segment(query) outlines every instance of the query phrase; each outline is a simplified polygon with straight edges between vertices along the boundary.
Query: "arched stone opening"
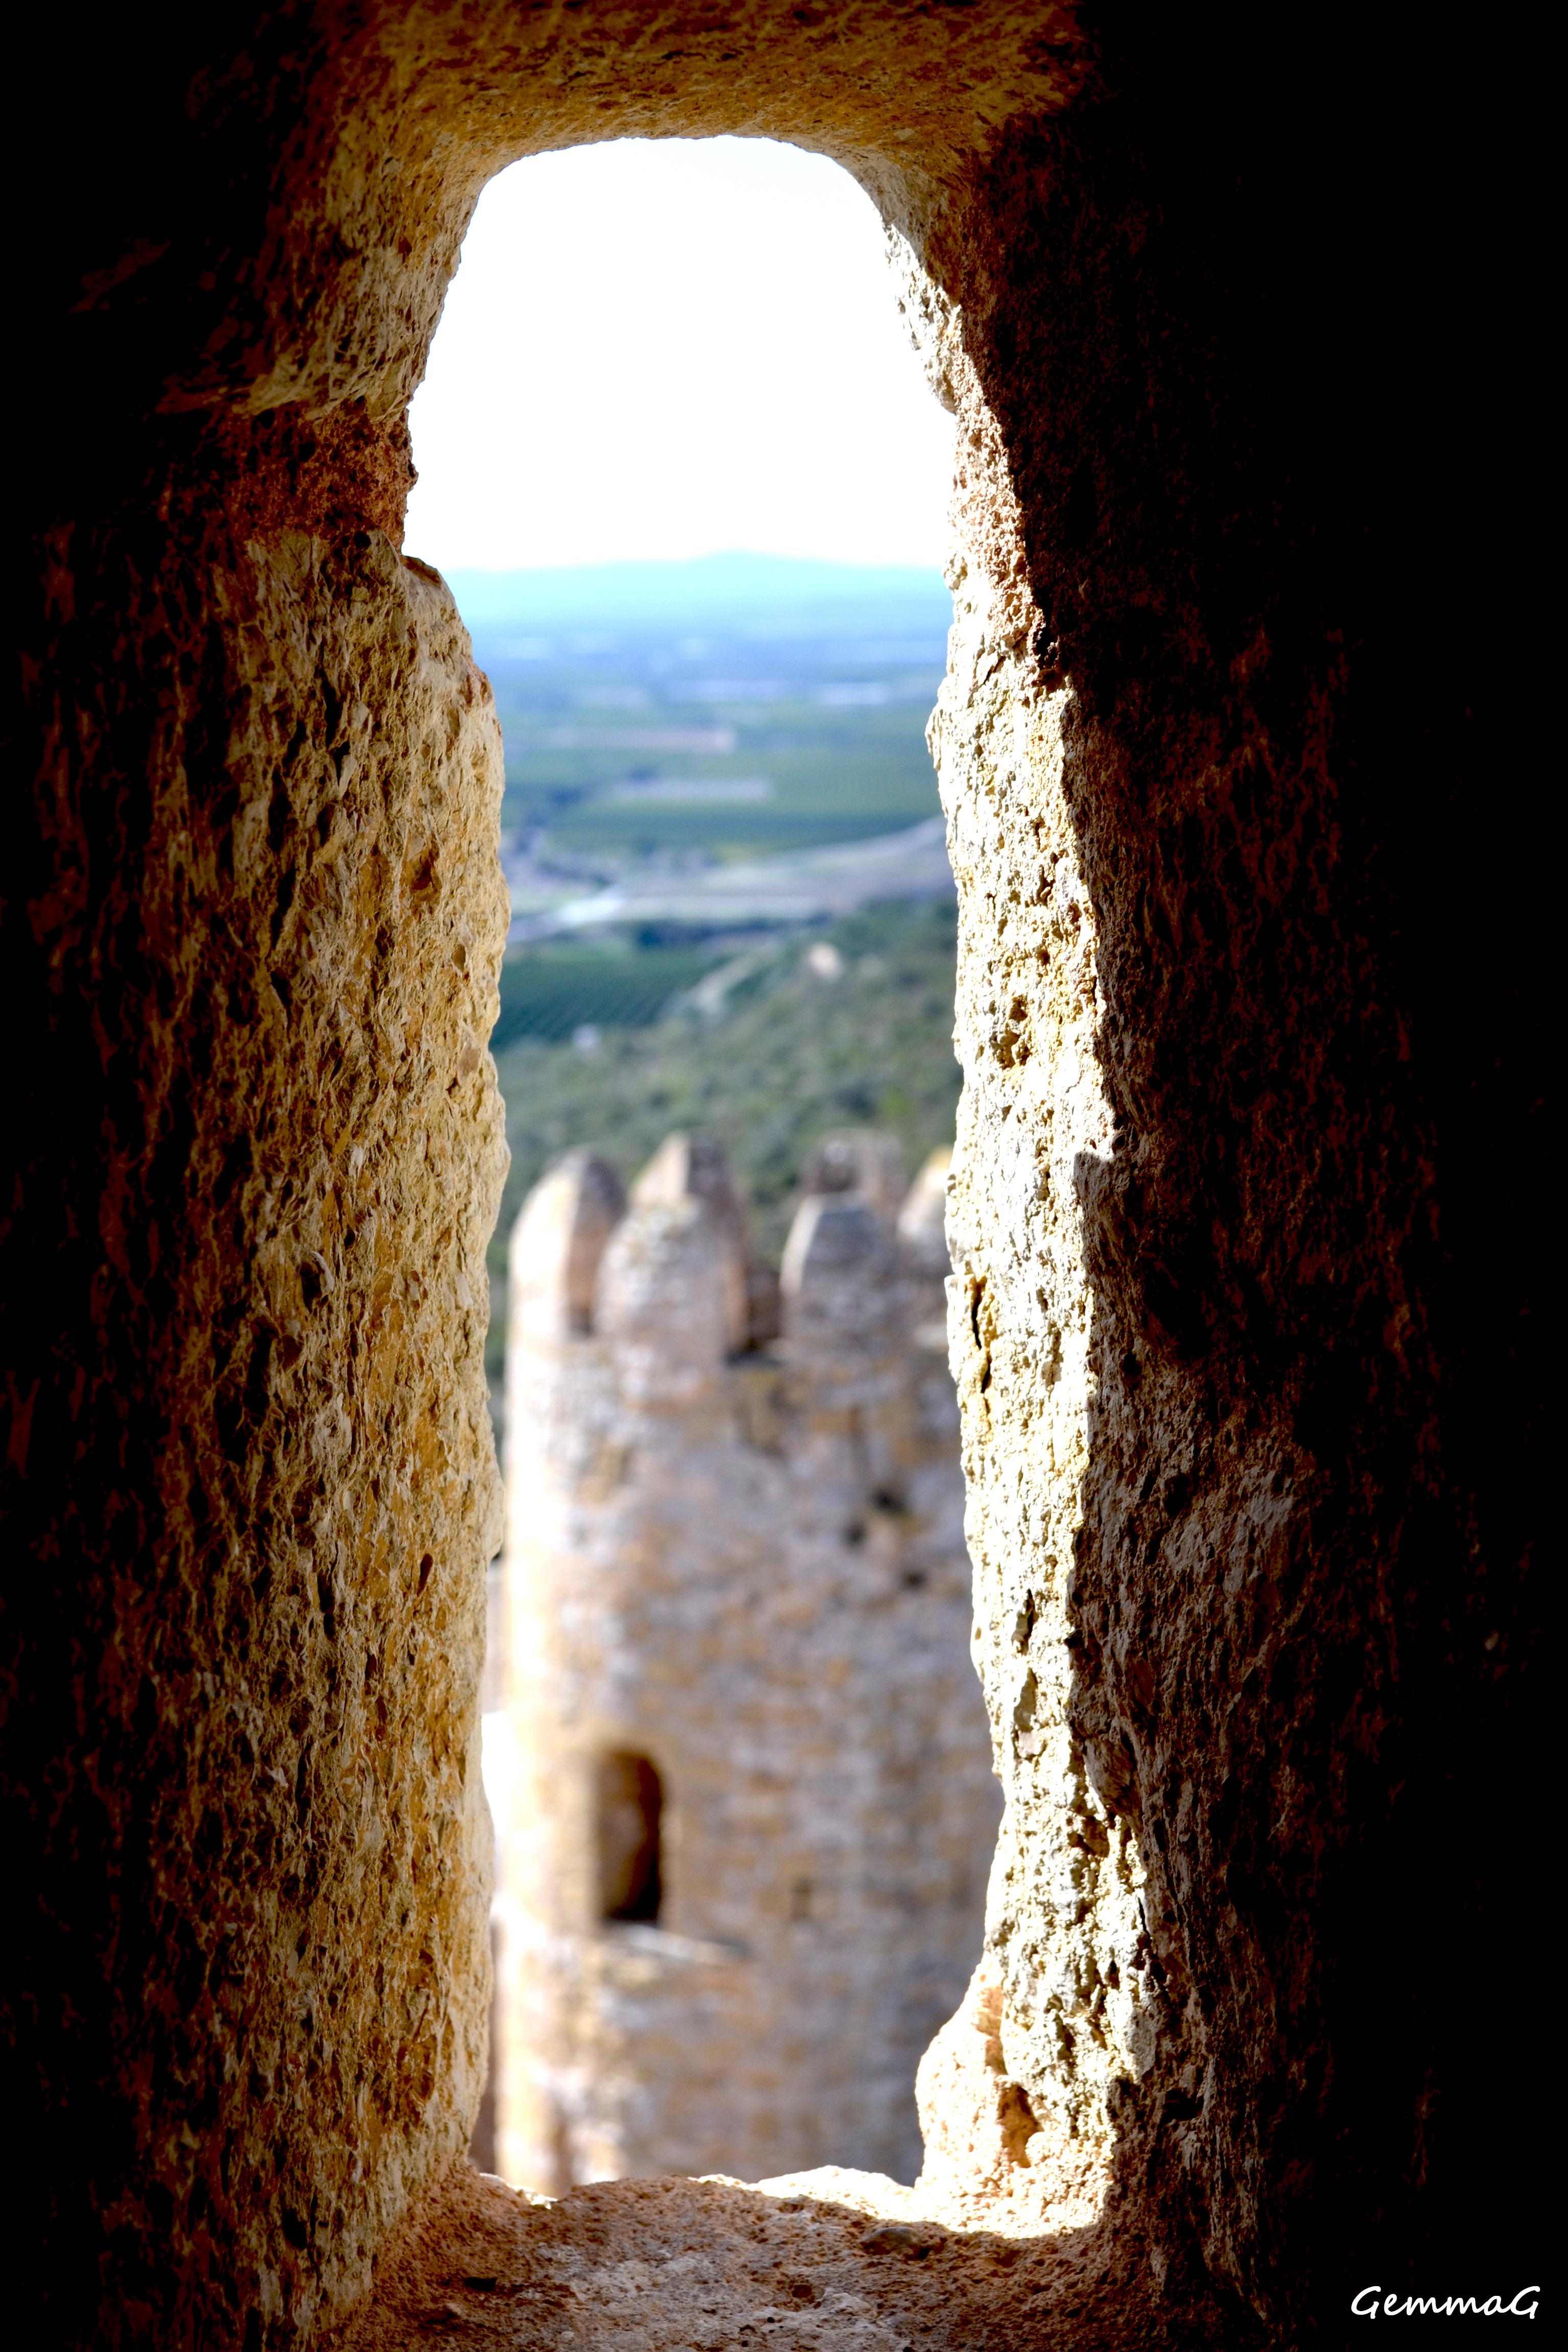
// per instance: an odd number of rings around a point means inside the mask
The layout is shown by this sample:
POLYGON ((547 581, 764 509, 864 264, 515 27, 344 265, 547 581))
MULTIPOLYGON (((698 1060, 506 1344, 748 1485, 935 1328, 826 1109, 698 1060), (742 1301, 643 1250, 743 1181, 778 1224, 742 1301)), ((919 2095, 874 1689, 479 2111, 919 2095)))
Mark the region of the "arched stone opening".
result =
MULTIPOLYGON (((953 656, 938 735, 963 901, 957 1310, 986 1682, 1010 1801, 987 1979, 942 2102, 961 2174, 974 2049, 996 2048, 1048 2145, 1005 2177, 1008 2198, 1110 2196, 1104 2263, 1197 2326, 1322 2327, 1323 2276, 1391 2244, 1412 2276, 1464 2214, 1507 2244, 1523 2090, 1498 2081, 1452 1991, 1488 1978, 1503 1889, 1529 1878, 1522 1831, 1459 1751, 1526 1788, 1531 1267, 1492 1238, 1528 1226, 1533 1080, 1527 973, 1471 989, 1445 937, 1485 824, 1497 720, 1479 655, 1455 659, 1451 580, 1497 576, 1485 512, 1444 457, 1499 417, 1500 353, 1454 349, 1446 288, 1480 276, 1487 141, 1448 152, 1436 59, 1304 58, 1293 27, 1027 8, 323 5, 206 24, 42 28, 41 85, 78 94, 84 161, 18 265, 37 399, 23 505, 21 794, 7 817, 6 1005, 22 1055, 6 1206, 9 1534, 7 1806, 25 1913, 9 1996, 29 2273, 56 2341, 299 2342, 352 2307, 397 2224, 463 2147, 478 2091, 485 1981, 483 1839, 471 1746, 495 1480, 480 1386, 479 1283, 500 1144, 483 1056, 503 914, 492 867, 494 728, 448 598, 399 544, 406 404, 477 190, 519 153, 617 132, 762 131, 835 153, 871 189, 908 251, 908 310, 961 422, 953 656), (1143 1980, 1135 2065, 1118 2054, 1129 1977, 1143 1980)), ((29 185, 61 185, 41 111, 29 185)))

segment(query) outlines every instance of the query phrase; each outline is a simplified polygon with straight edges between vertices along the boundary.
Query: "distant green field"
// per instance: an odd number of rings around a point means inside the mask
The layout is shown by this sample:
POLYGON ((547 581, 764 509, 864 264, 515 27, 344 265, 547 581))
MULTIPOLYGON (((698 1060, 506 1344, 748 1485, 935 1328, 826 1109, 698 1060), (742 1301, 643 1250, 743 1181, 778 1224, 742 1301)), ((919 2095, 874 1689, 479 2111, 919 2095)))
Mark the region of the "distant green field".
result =
POLYGON ((489 1045, 498 1055, 518 1039, 569 1040, 580 1026, 630 1029, 650 1026, 677 992, 689 988, 719 958, 713 949, 653 946, 623 952, 553 947, 508 957, 500 977, 500 1012, 489 1045))
POLYGON ((937 812, 935 793, 915 802, 909 814, 869 814, 863 806, 827 810, 790 809, 770 803, 713 806, 651 803, 636 805, 588 802, 551 820, 550 840, 563 849, 582 854, 650 856, 662 852, 700 852, 723 862, 779 851, 808 849, 861 838, 878 830, 893 830, 937 812))
MULTIPOLYGON (((942 676, 948 602, 939 578, 859 576, 852 566, 818 583, 798 626, 754 601, 770 577, 786 601, 816 575, 748 559, 739 568, 664 567, 675 599, 703 579, 751 586, 752 604, 728 613, 709 611, 697 635, 674 607, 656 617, 649 580, 630 583, 634 610, 605 610, 594 633, 575 634, 568 617, 574 592, 571 581, 513 583, 518 614, 556 614, 542 635, 519 623, 476 633, 476 648, 490 677, 506 749, 504 824, 544 851, 615 864, 660 853, 698 853, 721 859, 801 849, 899 830, 936 814, 939 799, 923 733, 942 676), (768 798, 738 804, 616 796, 626 782, 713 782, 728 776, 766 780, 768 798)), ((470 583, 479 610, 499 592, 470 583)))
POLYGON ((960 1079, 952 1049, 955 914, 950 903, 890 904, 870 908, 815 935, 837 948, 845 968, 837 980, 819 979, 804 961, 810 942, 796 933, 760 950, 715 1019, 682 1011, 651 1027, 613 1028, 600 1010, 616 987, 629 992, 637 962, 651 958, 665 1002, 676 969, 713 963, 701 949, 651 947, 597 957, 581 949, 535 960, 534 972, 549 971, 557 1038, 592 1020, 605 1031, 595 1053, 516 1030, 497 1052, 512 1160, 489 1264, 493 1316, 487 1360, 495 1381, 504 1355, 505 1240, 529 1188, 563 1151, 582 1144, 601 1151, 628 1181, 671 1129, 690 1128, 722 1142, 751 1196, 755 1242, 776 1261, 785 1235, 801 1165, 816 1140, 832 1128, 871 1124, 890 1129, 902 1143, 910 1174, 931 1150, 951 1141, 960 1079))
POLYGON ((726 755, 652 755, 515 748, 522 723, 502 708, 509 740, 503 824, 513 829, 544 824, 552 843, 575 854, 638 855, 656 849, 704 849, 714 855, 807 847, 902 828, 939 812, 936 780, 923 738, 926 710, 855 713, 829 727, 770 730, 738 729, 736 751, 726 755), (731 776, 763 777, 771 786, 770 798, 739 803, 616 800, 613 789, 628 775, 710 782, 731 776))

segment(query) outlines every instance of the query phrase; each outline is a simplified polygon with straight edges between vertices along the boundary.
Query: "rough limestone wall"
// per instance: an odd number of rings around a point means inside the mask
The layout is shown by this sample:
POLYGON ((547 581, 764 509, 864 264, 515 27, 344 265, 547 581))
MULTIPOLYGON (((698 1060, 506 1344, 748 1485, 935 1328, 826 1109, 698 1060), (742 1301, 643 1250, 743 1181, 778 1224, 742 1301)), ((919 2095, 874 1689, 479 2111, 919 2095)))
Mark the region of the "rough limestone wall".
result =
MULTIPOLYGON (((1237 134, 1222 93, 1142 26, 1126 106, 1004 142, 983 180, 988 230, 936 285, 909 264, 906 315, 960 421, 952 658, 932 732, 962 898, 958 1034, 965 1074, 952 1208, 952 1349, 962 1397, 984 1674, 1007 1808, 969 2025, 942 2036, 921 2082, 933 2182, 984 2173, 1055 2221, 1104 2203, 1108 2230, 1179 2309, 1203 2272, 1279 2330, 1329 2309, 1371 2261, 1427 2274, 1459 2214, 1484 2209, 1489 2243, 1514 2243, 1530 2195, 1521 2167, 1479 2181, 1472 2134, 1507 2146, 1506 2104, 1443 1990, 1485 1967, 1509 1867, 1491 1873, 1478 1793, 1442 1726, 1455 1706, 1519 1752, 1522 1517, 1497 1466, 1510 1449, 1479 1370, 1488 1344, 1512 1360, 1521 1333, 1437 1237, 1482 1248, 1477 1139, 1463 1096, 1501 1060, 1447 976, 1434 922, 1459 885, 1454 835, 1426 798, 1436 772, 1458 796, 1464 728, 1406 608, 1367 548, 1430 542, 1362 406, 1344 405, 1334 343, 1390 356, 1376 279, 1345 272, 1327 342, 1301 353, 1291 300, 1319 303, 1325 221, 1300 190, 1295 100, 1276 84, 1268 128, 1237 134), (1041 2126, 1024 2172, 997 2168, 995 2103, 1016 2078, 1041 2126), (1376 1986, 1405 1981, 1409 1920, 1421 1911, 1434 1944, 1393 2032, 1376 1986), (1186 168, 1207 127, 1232 142, 1226 173, 1186 168), (1456 1899, 1436 1917, 1422 1896, 1453 1872, 1456 1899)), ((1359 152, 1330 210, 1347 238, 1369 202, 1373 150, 1359 152)))
POLYGON ((512 1235, 508 1376, 507 1701, 515 1780, 499 1879, 501 2004, 499 2159, 504 2177, 555 2194, 582 2179, 720 2170, 750 2179, 832 2161, 911 2178, 921 2163, 912 2089, 917 2060, 975 1962, 996 1802, 973 1663, 954 1399, 942 1363, 931 1244, 941 1250, 942 1169, 914 1189, 896 1235, 897 1200, 843 1188, 847 1175, 885 1173, 875 1136, 820 1171, 837 1187, 801 1206, 783 1265, 784 1333, 768 1347, 735 1353, 745 1238, 739 1202, 713 1148, 666 1144, 621 1213, 608 1170, 575 1154, 536 1186, 512 1235), (599 1920, 594 1792, 600 1758, 626 1751, 651 1758, 664 1787, 662 1899, 656 1926, 599 1920), (571 1307, 592 1254, 602 1255, 590 1317, 571 1307))
POLYGON ((973 1999, 994 1987, 1004 2078, 1025 2085, 1038 2131, 1026 2144, 1041 2194, 1064 2221, 1092 2219, 1106 2197, 1116 2097, 1152 2065, 1161 2002, 1147 1969, 1142 1860, 1132 1820, 1094 1785, 1067 1707, 1074 1666, 1070 1614, 1096 1370, 1080 1190, 1082 1165, 1110 1154, 1113 1124, 1095 1051, 1100 1021, 1093 905, 1077 857, 1064 788, 1063 722, 1069 688, 1043 682, 1033 648, 1039 621, 1020 564, 1020 530, 997 432, 969 362, 952 353, 962 432, 956 489, 955 616, 947 677, 931 729, 960 888, 959 1053, 965 1071, 949 1233, 956 1272, 949 1286, 950 1352, 963 1412, 981 1664, 1007 1805, 992 1880, 987 1956, 973 1999))
POLYGON ((485 1041, 507 911, 495 856, 501 762, 491 699, 446 590, 375 531, 331 540, 298 530, 149 564, 112 541, 63 540, 37 677, 56 882, 33 906, 61 1060, 38 1071, 34 1247, 56 1241, 48 1276, 67 1327, 34 1378, 12 1460, 75 1461, 59 1487, 32 1488, 36 1578, 8 1595, 8 1630, 23 1661, 8 1721, 9 1797, 37 1807, 13 1866, 37 1900, 13 1920, 40 1986, 12 2063, 70 2090, 32 2189, 62 2226, 84 2155, 110 2239, 100 2262, 47 2278, 48 2341, 194 2343, 294 2340, 361 2284, 370 2254, 432 2162, 461 2152, 484 2071, 489 1834, 476 1762, 483 1561, 499 1539, 499 1496, 483 1379, 485 1251, 505 1169, 501 1112, 485 1041), (108 980, 85 1037, 71 996, 95 974, 108 980), (149 650, 94 677, 110 632, 149 650), (63 1640, 72 1672, 51 1689, 42 1664, 63 1640), (58 1094, 72 1039, 93 1064, 58 1094))

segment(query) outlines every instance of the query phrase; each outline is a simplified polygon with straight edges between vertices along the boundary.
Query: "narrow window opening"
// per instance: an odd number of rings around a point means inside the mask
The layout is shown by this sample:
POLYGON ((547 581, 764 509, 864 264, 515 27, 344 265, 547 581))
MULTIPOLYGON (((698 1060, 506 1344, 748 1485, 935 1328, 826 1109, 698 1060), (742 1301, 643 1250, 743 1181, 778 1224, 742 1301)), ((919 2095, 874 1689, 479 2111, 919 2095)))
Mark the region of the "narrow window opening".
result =
MULTIPOLYGON (((486 2169, 547 2192, 631 2172, 767 2178, 831 2161, 911 2179, 922 2162, 913 2084, 921 2054, 962 2000, 983 1940, 986 1858, 997 1819, 989 1733, 971 1660, 956 1400, 924 1333, 943 1345, 944 1192, 960 1076, 952 1053, 955 897, 926 726, 943 677, 953 604, 942 572, 953 425, 921 373, 874 206, 837 163, 761 140, 623 142, 532 158, 500 177, 479 208, 411 428, 419 471, 406 544, 451 590, 493 694, 505 765, 499 846, 512 913, 489 1043, 506 1109, 511 1166, 490 1261, 489 1391, 509 1484, 507 1549, 493 1601, 482 1753, 498 1856, 490 2098, 474 2149, 486 2169)), ((473 1022, 493 1000, 471 941, 451 962, 476 982, 473 1022)))
POLYGON ((598 1768, 596 1819, 600 1916, 605 1922, 657 1923, 662 1900, 662 1840, 663 1789, 659 1773, 647 1756, 616 1750, 602 1758, 598 1768))

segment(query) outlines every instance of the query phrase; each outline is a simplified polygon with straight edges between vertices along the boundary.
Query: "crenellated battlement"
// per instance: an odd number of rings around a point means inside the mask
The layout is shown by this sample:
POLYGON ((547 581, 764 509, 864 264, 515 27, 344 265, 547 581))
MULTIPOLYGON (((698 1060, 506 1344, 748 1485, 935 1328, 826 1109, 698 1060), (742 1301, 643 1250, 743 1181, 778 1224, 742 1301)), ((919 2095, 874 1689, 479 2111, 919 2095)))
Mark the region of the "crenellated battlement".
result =
POLYGON ((680 1132, 668 1137, 626 1193, 610 1164, 589 1151, 572 1151, 553 1166, 531 1193, 513 1230, 510 1263, 510 1344, 538 1349, 595 1334, 652 1343, 663 1334, 676 1360, 722 1356, 786 1339, 792 1351, 837 1349, 853 1358, 899 1342, 906 1334, 911 1294, 947 1272, 942 1219, 949 1154, 935 1153, 906 1192, 897 1140, 873 1131, 829 1136, 813 1153, 803 1174, 801 1198, 778 1270, 764 1265, 752 1255, 744 1199, 719 1146, 680 1132))
POLYGON ((518 1345, 549 1345, 592 1329, 602 1259, 612 1232, 624 1216, 626 1204, 624 1188, 608 1163, 592 1152, 578 1150, 558 1161, 530 1194, 513 1231, 509 1263, 509 1333, 518 1345))

